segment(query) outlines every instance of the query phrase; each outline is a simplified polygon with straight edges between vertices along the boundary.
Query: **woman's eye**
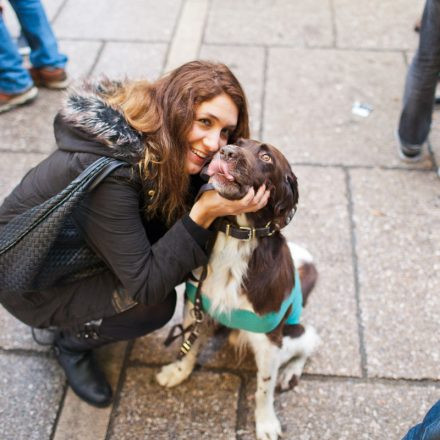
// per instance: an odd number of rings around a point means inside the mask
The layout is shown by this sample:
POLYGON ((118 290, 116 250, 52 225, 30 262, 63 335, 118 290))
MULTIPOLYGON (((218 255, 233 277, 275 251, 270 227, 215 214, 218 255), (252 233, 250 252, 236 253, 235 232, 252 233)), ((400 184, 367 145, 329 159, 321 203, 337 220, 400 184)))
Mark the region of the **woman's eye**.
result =
POLYGON ((265 154, 260 155, 260 159, 266 162, 272 162, 272 159, 269 154, 263 153, 265 154))
POLYGON ((203 118, 199 119, 199 122, 203 125, 209 127, 211 125, 211 121, 208 119, 203 118))

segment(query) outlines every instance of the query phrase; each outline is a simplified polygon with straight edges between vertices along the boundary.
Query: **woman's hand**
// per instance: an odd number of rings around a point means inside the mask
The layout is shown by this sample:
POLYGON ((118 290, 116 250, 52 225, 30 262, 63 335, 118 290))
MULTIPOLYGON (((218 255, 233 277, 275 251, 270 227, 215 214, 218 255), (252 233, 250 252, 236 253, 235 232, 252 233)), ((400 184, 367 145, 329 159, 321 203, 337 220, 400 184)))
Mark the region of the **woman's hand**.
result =
POLYGON ((264 183, 255 194, 254 188, 250 188, 247 194, 241 200, 229 200, 219 195, 215 190, 207 191, 201 195, 199 199, 193 206, 189 214, 192 220, 204 228, 208 228, 216 218, 229 215, 237 215, 249 212, 256 212, 265 206, 269 200, 270 191, 266 189, 264 183))

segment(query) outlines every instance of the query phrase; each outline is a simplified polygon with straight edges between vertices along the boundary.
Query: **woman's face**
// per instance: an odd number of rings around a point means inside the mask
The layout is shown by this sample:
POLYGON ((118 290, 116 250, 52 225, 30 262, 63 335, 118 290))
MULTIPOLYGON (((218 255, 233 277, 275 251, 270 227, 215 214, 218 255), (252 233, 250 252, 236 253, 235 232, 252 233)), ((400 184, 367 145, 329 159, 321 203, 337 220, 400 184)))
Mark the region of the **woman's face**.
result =
POLYGON ((185 167, 185 171, 189 174, 195 174, 199 173, 205 164, 222 146, 226 145, 229 137, 236 127, 238 120, 238 108, 228 94, 223 93, 210 100, 202 102, 196 109, 195 116, 191 129, 188 135, 187 140, 189 147, 186 158, 185 167))

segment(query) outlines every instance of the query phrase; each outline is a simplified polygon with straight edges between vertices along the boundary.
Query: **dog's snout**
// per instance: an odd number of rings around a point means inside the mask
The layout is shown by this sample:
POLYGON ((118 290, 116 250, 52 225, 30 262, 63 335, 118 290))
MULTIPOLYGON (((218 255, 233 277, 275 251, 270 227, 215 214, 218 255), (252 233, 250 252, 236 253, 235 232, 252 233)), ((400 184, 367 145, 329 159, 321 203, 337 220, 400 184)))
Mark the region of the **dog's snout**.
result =
POLYGON ((220 150, 220 152, 222 159, 227 160, 232 160, 237 158, 238 156, 238 147, 234 145, 225 145, 227 146, 223 146, 220 150))

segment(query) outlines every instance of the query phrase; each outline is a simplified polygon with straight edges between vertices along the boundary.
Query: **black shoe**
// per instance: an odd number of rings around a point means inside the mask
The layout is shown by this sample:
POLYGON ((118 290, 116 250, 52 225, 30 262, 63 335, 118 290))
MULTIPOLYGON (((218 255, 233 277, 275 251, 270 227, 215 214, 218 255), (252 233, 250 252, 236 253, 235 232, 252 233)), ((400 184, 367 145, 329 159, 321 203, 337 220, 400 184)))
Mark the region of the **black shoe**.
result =
POLYGON ((103 373, 97 365, 93 355, 92 348, 96 348, 109 342, 110 341, 100 341, 99 338, 87 340, 67 332, 62 331, 57 333, 54 342, 53 349, 58 362, 65 372, 68 383, 76 394, 82 399, 90 404, 99 407, 104 407, 109 406, 112 402, 112 390, 103 373))

